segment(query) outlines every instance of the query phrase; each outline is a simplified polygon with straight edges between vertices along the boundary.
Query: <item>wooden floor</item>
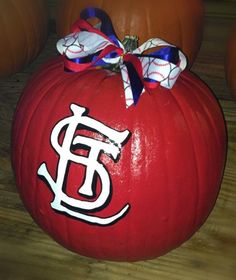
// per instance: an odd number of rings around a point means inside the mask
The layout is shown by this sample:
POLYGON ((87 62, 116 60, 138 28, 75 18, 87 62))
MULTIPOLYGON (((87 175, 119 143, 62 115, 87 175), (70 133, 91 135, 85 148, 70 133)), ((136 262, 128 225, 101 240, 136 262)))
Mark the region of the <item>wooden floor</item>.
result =
POLYGON ((104 280, 153 279, 168 280, 198 280, 231 280, 236 279, 236 103, 232 101, 224 77, 224 59, 225 43, 229 27, 234 17, 230 9, 229 16, 225 17, 219 15, 219 10, 215 10, 206 17, 206 25, 203 43, 198 58, 192 69, 196 73, 213 89, 223 109, 228 129, 228 157, 221 190, 215 207, 207 221, 193 237, 179 248, 158 259, 133 263, 119 263, 90 259, 73 253, 61 247, 43 232, 33 221, 22 205, 17 192, 12 172, 10 160, 10 138, 12 117, 17 101, 28 78, 43 61, 55 54, 56 35, 51 34, 45 48, 41 54, 30 67, 0 82, 0 280, 45 280, 49 279, 65 280, 82 279, 86 280, 99 279, 104 280))

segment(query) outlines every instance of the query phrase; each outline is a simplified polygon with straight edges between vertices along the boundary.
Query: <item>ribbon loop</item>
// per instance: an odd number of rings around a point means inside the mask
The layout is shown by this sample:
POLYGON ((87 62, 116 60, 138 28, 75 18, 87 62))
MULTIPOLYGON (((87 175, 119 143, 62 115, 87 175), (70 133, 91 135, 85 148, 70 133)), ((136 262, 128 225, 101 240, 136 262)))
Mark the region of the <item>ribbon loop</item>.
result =
POLYGON ((185 68, 187 63, 184 55, 179 49, 159 38, 153 38, 148 40, 136 49, 127 51, 124 46, 119 40, 115 34, 110 18, 104 11, 96 8, 89 8, 81 11, 81 18, 74 23, 72 27, 72 33, 61 39, 57 43, 57 48, 60 54, 63 55, 65 69, 74 72, 80 72, 95 67, 106 67, 110 65, 117 65, 120 69, 124 87, 126 106, 127 107, 137 103, 142 93, 147 89, 155 88, 159 84, 166 88, 171 89, 176 81, 179 75, 185 68), (92 17, 98 17, 101 21, 100 30, 89 24, 86 20, 92 17), (160 50, 145 55, 145 51, 162 46, 160 50))

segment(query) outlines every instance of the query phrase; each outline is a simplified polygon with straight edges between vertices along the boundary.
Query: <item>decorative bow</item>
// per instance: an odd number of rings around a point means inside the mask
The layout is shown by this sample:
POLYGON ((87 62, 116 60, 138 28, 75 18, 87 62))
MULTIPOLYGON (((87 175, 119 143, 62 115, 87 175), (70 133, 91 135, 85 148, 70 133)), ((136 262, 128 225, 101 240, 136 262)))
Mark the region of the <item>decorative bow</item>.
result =
POLYGON ((81 11, 80 19, 76 21, 72 27, 72 33, 57 42, 57 48, 59 53, 63 55, 65 70, 75 72, 80 72, 90 68, 95 68, 114 66, 120 68, 122 78, 124 86, 125 98, 127 108, 133 104, 137 104, 140 96, 146 89, 158 87, 159 82, 161 86, 169 89, 172 88, 179 75, 186 67, 186 59, 183 53, 173 45, 171 45, 161 39, 155 38, 149 39, 139 47, 133 50, 127 47, 128 36, 123 43, 119 41, 113 29, 111 21, 108 15, 102 10, 95 8, 89 8, 81 11), (102 23, 94 27, 85 20, 92 17, 98 17, 102 23), (145 55, 144 51, 161 46, 165 47, 157 51, 145 55))

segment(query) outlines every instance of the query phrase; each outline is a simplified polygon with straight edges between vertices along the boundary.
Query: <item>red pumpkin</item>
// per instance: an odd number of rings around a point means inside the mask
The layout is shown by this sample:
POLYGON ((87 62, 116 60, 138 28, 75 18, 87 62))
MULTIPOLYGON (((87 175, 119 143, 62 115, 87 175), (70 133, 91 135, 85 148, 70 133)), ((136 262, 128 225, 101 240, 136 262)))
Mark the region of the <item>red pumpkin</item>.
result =
POLYGON ((0 32, 1 36, 0 53, 0 57, 1 61, 0 66, 0 77, 5 77, 18 71, 29 64, 38 54, 44 45, 47 37, 48 17, 48 12, 46 2, 45 0, 26 0, 16 1, 10 0, 4 1, 0 1, 0 32))
POLYGON ((157 37, 177 46, 185 53, 188 58, 189 66, 194 62, 201 44, 203 29, 203 0, 148 0, 144 1, 130 0, 121 0, 117 1, 105 0, 101 1, 95 0, 63 0, 59 2, 56 20, 57 33, 59 37, 63 37, 71 31, 71 26, 78 18, 82 9, 89 7, 96 7, 105 10, 110 16, 119 39, 121 40, 127 35, 134 35, 138 36, 140 45, 145 41, 151 38, 157 37))
POLYGON ((219 191, 225 159, 226 145, 226 137, 224 120, 218 104, 208 87, 195 76, 187 71, 183 72, 171 90, 159 86, 155 89, 143 93, 137 105, 126 108, 122 81, 119 73, 114 73, 108 70, 92 70, 81 73, 65 73, 61 58, 57 58, 44 66, 32 79, 26 88, 15 113, 12 142, 13 162, 17 185, 23 202, 35 221, 56 241, 71 250, 83 255, 100 259, 131 261, 153 258, 164 254, 186 241, 204 222, 213 208, 219 191))

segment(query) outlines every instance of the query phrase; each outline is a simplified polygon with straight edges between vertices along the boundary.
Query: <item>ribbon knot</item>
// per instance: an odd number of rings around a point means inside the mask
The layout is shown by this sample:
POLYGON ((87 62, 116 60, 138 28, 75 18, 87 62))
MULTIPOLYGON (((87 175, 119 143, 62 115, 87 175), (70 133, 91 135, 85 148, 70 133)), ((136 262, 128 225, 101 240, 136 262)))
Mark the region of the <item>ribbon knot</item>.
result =
POLYGON ((145 90, 157 87, 159 84, 166 88, 171 89, 176 81, 179 75, 186 68, 186 59, 183 53, 173 45, 171 45, 163 40, 158 38, 153 38, 148 40, 138 48, 127 46, 127 39, 122 43, 116 36, 110 19, 104 11, 96 8, 90 8, 82 11, 79 20, 76 21, 72 27, 72 33, 58 41, 57 46, 59 53, 63 55, 64 66, 67 71, 78 72, 94 68, 106 68, 113 65, 115 68, 120 69, 124 87, 126 106, 127 108, 132 105, 137 103, 141 95, 145 90), (85 20, 96 15, 101 21, 100 26, 92 26, 85 20), (159 50, 148 54, 144 54, 145 51, 157 47, 164 47, 159 50))

